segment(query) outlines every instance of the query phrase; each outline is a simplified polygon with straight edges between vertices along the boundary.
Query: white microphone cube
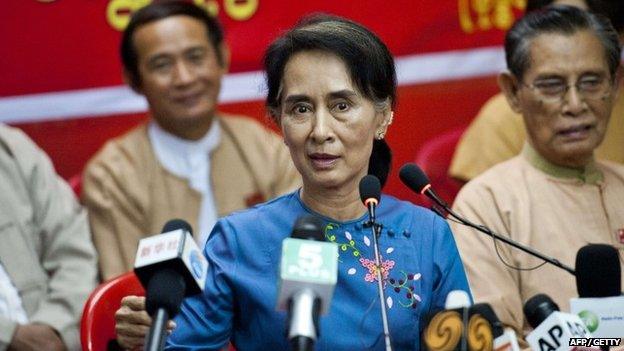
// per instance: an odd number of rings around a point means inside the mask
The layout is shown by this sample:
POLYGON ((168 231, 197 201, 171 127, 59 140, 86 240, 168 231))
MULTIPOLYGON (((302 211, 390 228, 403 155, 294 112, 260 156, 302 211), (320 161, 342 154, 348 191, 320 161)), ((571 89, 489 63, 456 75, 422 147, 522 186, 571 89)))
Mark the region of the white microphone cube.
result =
POLYGON ((181 273, 184 277, 187 287, 187 295, 192 295, 201 292, 205 285, 208 267, 208 262, 199 249, 189 232, 182 229, 178 229, 170 232, 154 235, 140 240, 135 261, 134 269, 135 273, 141 282, 143 286, 147 286, 149 280, 154 272, 159 269, 166 268, 171 268, 181 273))
POLYGON ((305 289, 310 289, 322 300, 320 314, 327 314, 329 306, 337 280, 338 258, 338 247, 336 243, 289 238, 283 240, 280 268, 279 293, 277 305, 277 310, 288 310, 288 300, 298 291, 305 289))
POLYGON ((624 296, 614 296, 616 297, 593 298, 571 298, 570 303, 571 313, 579 316, 585 324, 594 337, 611 338, 617 338, 624 337, 624 296))
POLYGON ((576 315, 557 311, 552 313, 536 328, 528 335, 526 339, 532 350, 545 350, 570 351, 569 343, 571 338, 587 338, 592 336, 580 318, 576 315))

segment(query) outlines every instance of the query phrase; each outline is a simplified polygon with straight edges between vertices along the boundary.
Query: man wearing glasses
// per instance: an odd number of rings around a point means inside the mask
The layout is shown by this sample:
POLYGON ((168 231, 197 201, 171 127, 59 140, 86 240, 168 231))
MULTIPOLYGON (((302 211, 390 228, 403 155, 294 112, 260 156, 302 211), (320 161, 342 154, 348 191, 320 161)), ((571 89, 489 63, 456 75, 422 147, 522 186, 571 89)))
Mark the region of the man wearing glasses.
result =
MULTIPOLYGON (((521 154, 490 169, 467 184, 457 196, 454 209, 474 222, 483 224, 500 233, 558 259, 569 266, 574 266, 577 249, 589 243, 606 243, 624 251, 624 165, 594 160, 594 151, 603 140, 617 93, 620 47, 617 34, 606 20, 573 7, 558 6, 528 14, 514 25, 506 35, 505 47, 508 70, 499 76, 499 84, 512 108, 522 115, 527 133, 527 140, 521 154)), ((519 335, 526 333, 528 327, 522 312, 523 303, 538 292, 548 294, 564 311, 569 309, 569 299, 577 295, 574 277, 550 264, 530 271, 544 262, 499 243, 495 247, 492 239, 469 228, 451 222, 475 300, 489 302, 503 322, 515 328, 519 335), (511 269, 507 265, 523 269, 511 269)))

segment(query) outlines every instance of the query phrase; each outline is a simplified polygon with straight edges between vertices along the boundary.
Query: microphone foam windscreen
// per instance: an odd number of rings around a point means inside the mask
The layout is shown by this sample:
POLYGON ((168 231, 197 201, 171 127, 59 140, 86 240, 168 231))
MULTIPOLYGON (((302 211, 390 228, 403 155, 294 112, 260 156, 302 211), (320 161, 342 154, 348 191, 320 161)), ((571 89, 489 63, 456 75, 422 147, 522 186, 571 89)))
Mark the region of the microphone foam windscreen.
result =
POLYGON ((165 233, 173 231, 180 229, 182 229, 188 232, 192 235, 194 233, 190 224, 184 220, 180 219, 173 219, 168 221, 167 221, 163 227, 161 233, 165 233))
POLYGON ((579 297, 583 298, 588 297, 604 297, 619 296, 621 293, 621 269, 618 250, 610 245, 602 244, 592 244, 582 247, 577 253, 575 266, 577 290, 579 297))
POLYGON ((322 220, 314 216, 310 215, 299 216, 296 221, 292 232, 291 237, 297 239, 301 239, 321 241, 325 241, 325 236, 323 230, 323 224, 322 220))
POLYGON ((492 328, 492 332, 495 339, 500 336, 504 333, 504 327, 503 325, 495 313, 492 307, 487 303, 476 303, 471 308, 471 312, 479 314, 489 322, 492 328))
POLYGON ((359 184, 359 189, 361 201, 365 202, 370 199, 375 199, 379 201, 381 193, 381 187, 379 179, 373 175, 367 175, 362 178, 359 184))
POLYGON ((171 318, 179 312, 180 306, 184 297, 186 286, 184 279, 179 273, 172 269, 164 269, 156 272, 149 281, 146 291, 146 311, 152 316, 158 308, 164 308, 171 318))
POLYGON ((423 188, 430 184, 430 181, 426 174, 415 164, 411 163, 408 163, 401 167, 399 173, 399 177, 404 184, 414 191, 420 193, 422 192, 423 188))
POLYGON ((558 305, 548 296, 544 294, 537 294, 526 301, 523 307, 524 314, 529 324, 532 328, 536 328, 538 326, 551 314, 556 311, 560 311, 558 305))

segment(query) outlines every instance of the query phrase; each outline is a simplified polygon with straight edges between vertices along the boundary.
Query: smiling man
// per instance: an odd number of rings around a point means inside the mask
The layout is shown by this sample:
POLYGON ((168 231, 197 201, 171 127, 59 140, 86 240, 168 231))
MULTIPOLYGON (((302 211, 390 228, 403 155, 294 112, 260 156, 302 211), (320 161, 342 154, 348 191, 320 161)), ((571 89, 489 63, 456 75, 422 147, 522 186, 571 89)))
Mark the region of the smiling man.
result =
POLYGON ((132 89, 146 98, 151 118, 149 122, 108 143, 88 165, 84 173, 83 202, 87 206, 95 245, 100 256, 100 267, 103 278, 107 279, 132 269, 138 241, 147 235, 158 233, 167 220, 181 217, 195 228, 197 241, 203 245, 217 218, 292 190, 300 184, 300 177, 293 166, 287 149, 278 136, 250 118, 217 114, 217 106, 222 80, 228 69, 229 55, 220 24, 202 9, 185 1, 160 1, 151 4, 134 13, 122 37, 121 54, 125 79, 132 89))
MULTIPOLYGON (((508 71, 499 75, 499 84, 511 107, 523 117, 527 132, 527 140, 521 154, 490 169, 466 185, 459 194, 454 205, 455 210, 470 219, 572 266, 579 248, 589 243, 608 243, 624 251, 624 167, 618 164, 594 160, 594 151, 603 140, 617 93, 620 50, 617 34, 606 20, 574 7, 558 6, 528 14, 507 33, 505 45, 508 71)), ((491 238, 456 223, 451 223, 467 272, 475 301, 490 302, 503 322, 515 328, 519 335, 528 328, 522 312, 523 303, 537 293, 546 293, 564 310, 569 310, 569 298, 577 296, 574 276, 548 264, 536 270, 518 270, 507 267, 533 268, 544 262, 499 243, 495 246, 491 238)))

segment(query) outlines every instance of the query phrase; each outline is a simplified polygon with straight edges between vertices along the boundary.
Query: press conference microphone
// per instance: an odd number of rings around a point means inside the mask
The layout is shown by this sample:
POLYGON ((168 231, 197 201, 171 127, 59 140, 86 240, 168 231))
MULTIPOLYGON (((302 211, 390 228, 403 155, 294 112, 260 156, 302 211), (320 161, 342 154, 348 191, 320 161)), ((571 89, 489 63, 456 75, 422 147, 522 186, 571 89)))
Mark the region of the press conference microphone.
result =
POLYGON ((146 339, 144 350, 149 351, 158 351, 164 348, 167 321, 172 318, 178 313, 183 298, 201 292, 205 283, 208 264, 192 237, 192 229, 188 223, 178 218, 167 222, 164 226, 161 234, 148 237, 140 241, 136 257, 134 271, 141 283, 146 288, 146 310, 152 318, 152 324, 146 339))
POLYGON ((543 350, 570 351, 570 338, 588 338, 592 336, 584 324, 578 316, 572 314, 560 312, 558 306, 551 298, 544 294, 538 294, 527 300, 523 308, 525 316, 529 324, 534 330, 528 335, 526 339, 532 350, 543 350))
POLYGON ((578 251, 575 264, 576 272, 576 282, 578 295, 582 298, 595 298, 621 296, 621 268, 618 250, 613 246, 605 244, 591 244, 583 247, 578 251))
POLYGON ((510 328, 505 328, 501 321, 499 319, 490 305, 486 303, 477 303, 472 306, 471 312, 481 315, 490 324, 493 338, 493 351, 520 351, 519 345, 517 339, 516 333, 510 328))
POLYGON ((467 292, 462 290, 453 290, 447 295, 445 303, 444 310, 425 316, 426 326, 423 333, 423 339, 426 350, 433 351, 491 351, 493 343, 492 328, 487 319, 479 313, 479 308, 475 309, 471 304, 470 298, 467 292))
POLYGON ((571 274, 575 275, 574 269, 562 263, 556 259, 545 255, 527 246, 523 245, 508 238, 500 235, 483 225, 475 224, 461 216, 452 210, 448 204, 441 199, 434 191, 426 174, 415 164, 408 163, 401 167, 399 174, 401 181, 409 188, 415 192, 425 195, 443 208, 451 216, 456 219, 462 224, 473 228, 524 252, 547 262, 566 271, 571 274))
POLYGON ((338 248, 336 243, 325 242, 322 221, 314 216, 302 216, 297 219, 291 237, 283 240, 282 250, 277 308, 288 311, 287 336, 292 350, 299 351, 312 351, 319 336, 318 323, 319 316, 328 312, 337 278, 337 266, 338 248))
MULTIPOLYGON (((577 253, 575 266, 576 270, 576 282, 579 298, 570 298, 571 313, 579 315, 593 336, 607 338, 620 338, 624 329, 624 297, 621 292, 621 268, 618 250, 612 246, 605 244, 590 244, 581 248, 577 253)), ((608 346, 603 348, 608 349, 608 346)))
MULTIPOLYGON (((376 267, 381 267, 381 260, 379 244, 378 240, 381 233, 381 225, 376 222, 376 208, 379 203, 381 195, 381 187, 379 179, 373 175, 366 175, 361 180, 359 184, 360 199, 367 208, 369 216, 369 222, 372 232, 374 253, 375 257, 375 263, 376 267)), ((387 312, 385 302, 386 301, 383 286, 383 281, 381 269, 376 269, 376 274, 378 289, 379 300, 381 309, 382 325, 384 335, 384 339, 386 351, 391 351, 392 349, 387 312)))

